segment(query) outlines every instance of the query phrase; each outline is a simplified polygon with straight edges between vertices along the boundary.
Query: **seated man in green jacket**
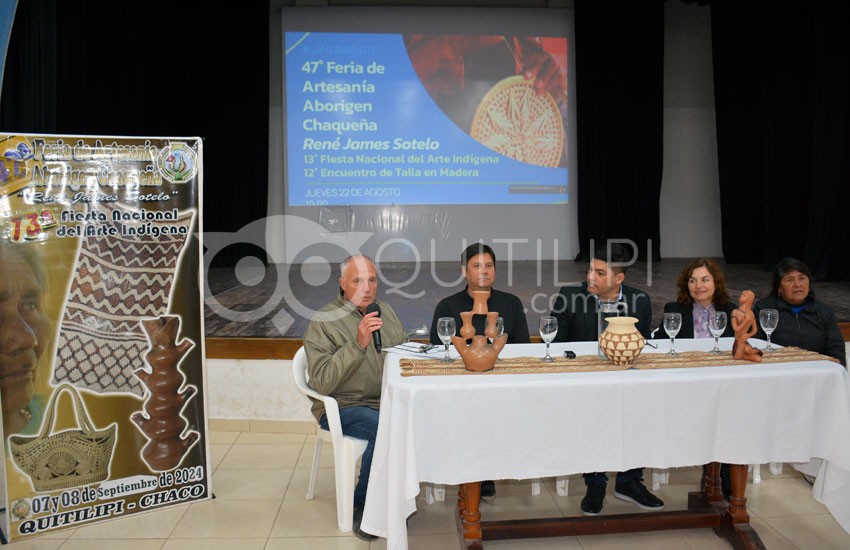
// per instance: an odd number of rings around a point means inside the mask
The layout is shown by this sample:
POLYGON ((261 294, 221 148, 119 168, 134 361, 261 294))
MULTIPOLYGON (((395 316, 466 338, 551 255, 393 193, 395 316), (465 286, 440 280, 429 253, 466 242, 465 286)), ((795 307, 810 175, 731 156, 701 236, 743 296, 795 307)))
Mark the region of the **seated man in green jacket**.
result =
MULTIPOLYGON (((402 324, 389 304, 376 302, 377 292, 377 275, 374 263, 367 256, 353 256, 340 263, 340 297, 318 310, 304 334, 304 345, 308 361, 309 385, 318 392, 334 397, 338 401, 343 434, 368 441, 367 448, 362 456, 359 480, 354 492, 354 532, 363 541, 377 538, 359 529, 365 502, 372 457, 377 433, 382 382, 383 356, 375 344, 381 342, 386 349, 406 341, 407 336, 402 324), (376 340, 375 333, 381 335, 376 340)), ((323 428, 329 428, 322 401, 314 400, 312 411, 323 428)))

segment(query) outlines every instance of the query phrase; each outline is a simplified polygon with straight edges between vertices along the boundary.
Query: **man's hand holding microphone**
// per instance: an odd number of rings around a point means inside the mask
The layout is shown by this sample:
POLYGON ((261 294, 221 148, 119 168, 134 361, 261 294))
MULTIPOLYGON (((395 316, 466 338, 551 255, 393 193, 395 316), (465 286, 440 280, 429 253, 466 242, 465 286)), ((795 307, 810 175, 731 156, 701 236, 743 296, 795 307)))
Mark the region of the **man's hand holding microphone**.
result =
POLYGON ((367 306, 365 314, 359 324, 358 329, 357 342, 363 349, 368 346, 371 339, 374 344, 377 351, 381 352, 381 339, 380 330, 383 323, 380 317, 381 313, 380 306, 374 302, 367 306))

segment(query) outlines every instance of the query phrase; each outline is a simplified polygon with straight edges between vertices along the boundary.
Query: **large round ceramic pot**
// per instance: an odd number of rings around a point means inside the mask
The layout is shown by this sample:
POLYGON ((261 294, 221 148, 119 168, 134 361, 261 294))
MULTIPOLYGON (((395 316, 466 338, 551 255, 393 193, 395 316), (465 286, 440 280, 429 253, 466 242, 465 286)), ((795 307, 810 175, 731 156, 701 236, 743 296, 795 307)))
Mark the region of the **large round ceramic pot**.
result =
POLYGON ((617 365, 629 364, 636 360, 642 351, 645 344, 645 339, 636 327, 637 318, 625 316, 626 317, 612 317, 607 319, 608 325, 600 336, 599 344, 602 351, 611 362, 617 365))

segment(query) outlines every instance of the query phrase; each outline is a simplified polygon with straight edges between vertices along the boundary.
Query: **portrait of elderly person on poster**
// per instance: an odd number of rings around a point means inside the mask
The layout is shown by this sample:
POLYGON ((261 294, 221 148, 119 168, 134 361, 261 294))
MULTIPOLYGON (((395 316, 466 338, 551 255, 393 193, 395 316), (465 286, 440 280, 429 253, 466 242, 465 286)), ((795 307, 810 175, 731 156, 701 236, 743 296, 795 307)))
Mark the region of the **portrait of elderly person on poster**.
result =
POLYGON ((24 434, 35 434, 40 427, 46 400, 38 390, 38 384, 49 378, 48 351, 52 342, 53 325, 45 311, 44 301, 48 278, 35 249, 40 243, 15 243, 2 238, 0 242, 0 398, 2 406, 4 436, 17 433, 24 434))

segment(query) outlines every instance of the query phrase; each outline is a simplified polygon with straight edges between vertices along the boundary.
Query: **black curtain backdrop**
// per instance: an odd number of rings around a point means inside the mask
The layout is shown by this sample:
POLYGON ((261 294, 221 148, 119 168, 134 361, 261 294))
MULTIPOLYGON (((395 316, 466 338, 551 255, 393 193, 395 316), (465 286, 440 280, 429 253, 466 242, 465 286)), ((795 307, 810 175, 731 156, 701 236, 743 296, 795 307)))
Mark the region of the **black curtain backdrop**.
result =
POLYGON ((590 0, 575 0, 577 99, 578 215, 580 246, 579 259, 588 259, 590 239, 602 245, 608 239, 630 239, 638 245, 640 259, 647 259, 650 240, 652 260, 660 260, 659 200, 662 176, 663 144, 662 136, 663 102, 664 5, 662 0, 612 4, 590 0))
MULTIPOLYGON (((201 136, 204 141, 204 231, 235 232, 250 222, 266 217, 268 174, 269 7, 267 2, 214 5, 204 1, 156 1, 129 3, 100 0, 73 2, 57 0, 20 0, 10 39, 0 111, 0 129, 5 132, 145 136, 201 136)), ((231 246, 216 255, 215 265, 232 265, 243 256, 260 252, 251 246, 231 246)))
POLYGON ((848 206, 850 202, 850 40, 845 9, 842 3, 823 2, 801 3, 780 10, 770 2, 712 1, 711 10, 723 246, 727 262, 760 263, 769 268, 784 257, 793 256, 806 262, 817 280, 850 280, 848 206))

